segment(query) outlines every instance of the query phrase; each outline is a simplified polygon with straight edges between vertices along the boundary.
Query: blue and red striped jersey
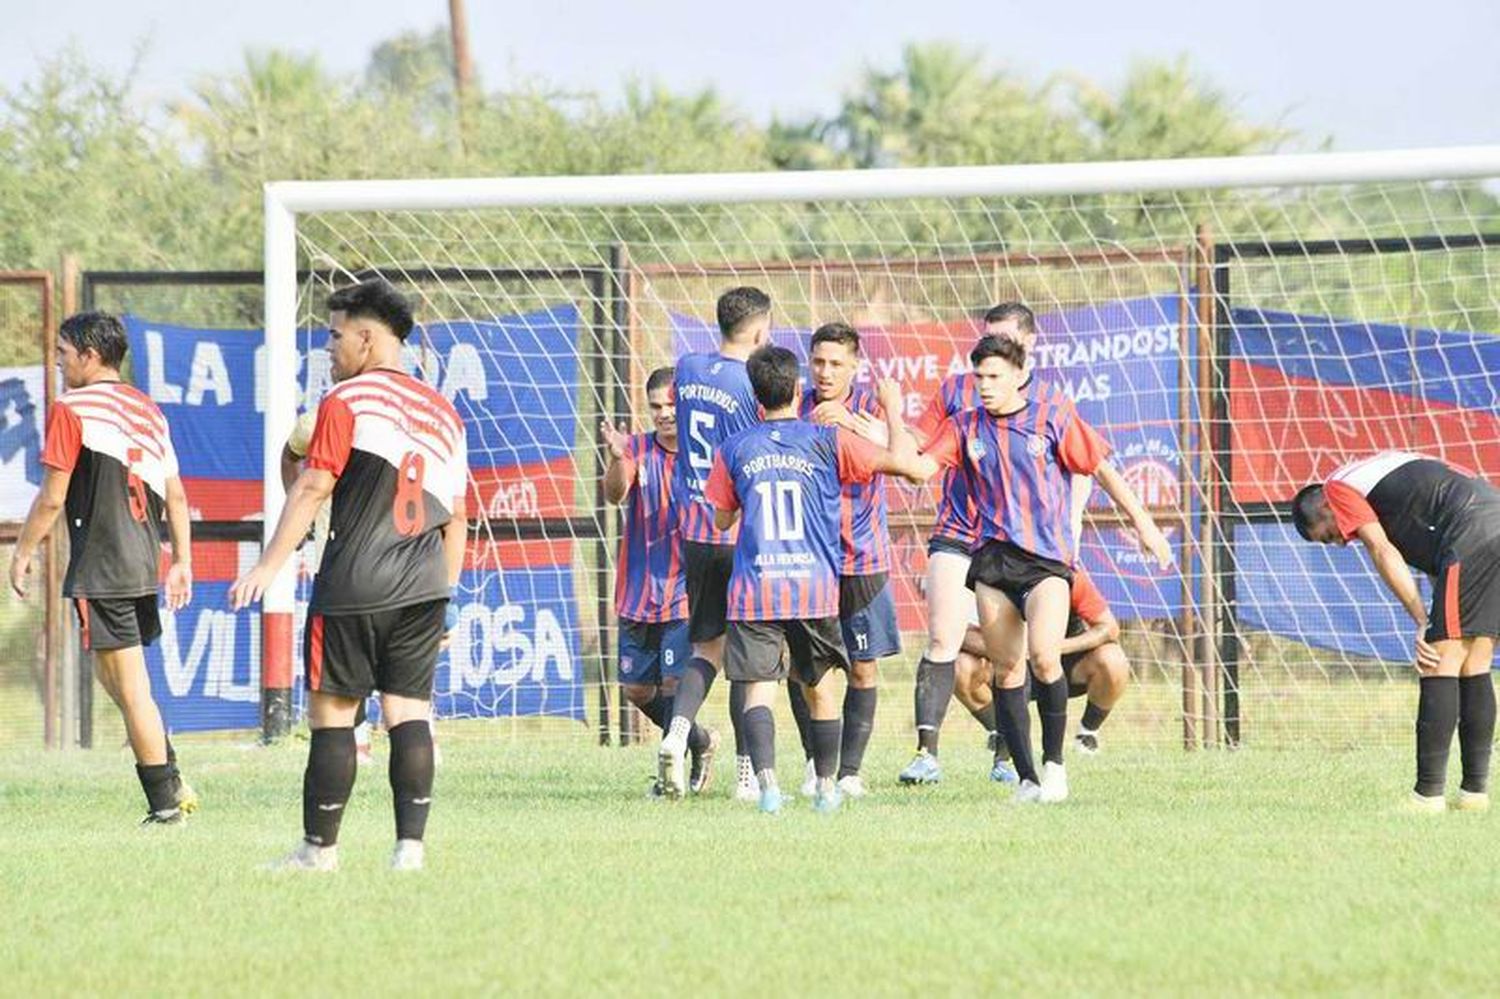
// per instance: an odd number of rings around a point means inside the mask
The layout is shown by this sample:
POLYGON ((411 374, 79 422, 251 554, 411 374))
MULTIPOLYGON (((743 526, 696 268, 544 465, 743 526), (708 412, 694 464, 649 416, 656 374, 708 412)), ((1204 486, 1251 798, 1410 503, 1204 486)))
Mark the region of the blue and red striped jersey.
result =
POLYGON ((623 459, 631 468, 631 484, 626 497, 624 530, 620 539, 615 590, 617 616, 630 621, 652 623, 685 619, 688 614, 685 580, 682 569, 677 521, 671 501, 671 483, 677 452, 664 448, 653 432, 631 436, 623 459))
MULTIPOLYGON (((891 564, 891 547, 884 476, 877 474, 869 483, 847 483, 843 485, 840 524, 840 538, 842 550, 841 576, 865 576, 888 572, 891 564)), ((873 390, 855 385, 842 403, 851 413, 857 412, 883 418, 883 411, 873 390)), ((803 419, 808 419, 818 404, 815 390, 809 389, 804 392, 799 412, 803 419)))
MULTIPOLYGON (((943 476, 932 536, 973 547, 977 540, 977 526, 967 479, 961 469, 949 468, 943 476)), ((973 372, 964 372, 947 376, 940 384, 938 390, 927 403, 913 427, 919 441, 924 448, 933 441, 946 419, 981 405, 973 372)))
POLYGON ((698 353, 685 355, 677 361, 674 385, 676 417, 683 460, 676 461, 671 497, 680 515, 680 532, 683 540, 711 544, 734 545, 738 528, 722 533, 714 527, 713 510, 703 495, 718 447, 732 435, 760 422, 760 411, 743 361, 714 353, 698 353))
POLYGON ((973 500, 979 543, 1006 539, 1033 554, 1071 565, 1078 546, 1071 524, 1071 482, 1074 474, 1091 475, 1109 453, 1109 446, 1077 413, 1071 401, 1050 392, 1040 392, 1017 412, 997 417, 981 409, 967 410, 948 420, 925 450, 943 466, 965 472, 973 500))
POLYGON ((811 619, 837 617, 839 600, 841 489, 843 482, 870 482, 882 450, 847 431, 796 420, 776 420, 742 431, 721 444, 705 494, 718 510, 743 510, 728 594, 728 619, 743 621, 811 619))

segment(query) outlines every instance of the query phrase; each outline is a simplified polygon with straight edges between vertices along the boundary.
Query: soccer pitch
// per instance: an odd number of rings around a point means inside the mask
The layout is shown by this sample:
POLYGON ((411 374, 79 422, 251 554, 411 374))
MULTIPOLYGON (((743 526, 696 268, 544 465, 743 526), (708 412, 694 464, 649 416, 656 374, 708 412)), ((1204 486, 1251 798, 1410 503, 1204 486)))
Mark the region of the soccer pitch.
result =
MULTIPOLYGON (((498 741, 468 732, 444 740, 425 872, 398 876, 385 869, 392 834, 383 742, 376 741, 377 765, 362 769, 341 838, 341 871, 333 875, 269 874, 256 869, 297 841, 304 741, 259 751, 182 738, 182 761, 206 806, 185 829, 134 829, 141 806, 127 753, 9 754, 0 766, 0 873, 8 931, 0 942, 0 979, 7 994, 432 994, 444 992, 698 994, 991 994, 1022 989, 1093 993, 1492 992, 1500 980, 1491 960, 1500 918, 1493 815, 1408 816, 1396 806, 1408 788, 1409 749, 1383 748, 1344 753, 1119 751, 1069 762, 1074 796, 1061 806, 1018 807, 984 777, 985 753, 953 740, 942 786, 904 790, 893 783, 905 753, 891 741, 873 746, 867 768, 874 795, 825 817, 800 800, 776 817, 730 801, 729 759, 707 798, 672 804, 645 800, 654 751, 498 741)), ((792 777, 796 750, 783 732, 782 775, 792 777)))

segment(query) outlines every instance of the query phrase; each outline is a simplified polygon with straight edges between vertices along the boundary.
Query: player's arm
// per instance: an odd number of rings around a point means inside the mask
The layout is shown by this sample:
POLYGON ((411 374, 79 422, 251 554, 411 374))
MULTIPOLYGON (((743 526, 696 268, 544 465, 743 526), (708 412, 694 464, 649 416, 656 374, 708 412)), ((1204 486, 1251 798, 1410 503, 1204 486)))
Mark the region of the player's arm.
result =
POLYGON ((301 469, 301 463, 305 459, 315 424, 315 411, 305 411, 298 418, 282 450, 280 458, 280 476, 284 492, 290 490, 301 469))
POLYGON ((1425 636, 1428 620, 1426 609, 1423 605, 1417 584, 1403 557, 1391 542, 1378 520, 1372 520, 1359 526, 1354 532, 1369 554, 1379 575, 1417 625, 1416 651, 1419 670, 1425 672, 1437 667, 1440 657, 1435 647, 1426 641, 1425 636))
POLYGON ((739 520, 741 505, 722 453, 715 456, 712 468, 704 489, 704 496, 715 509, 715 527, 721 531, 729 530, 739 520))
POLYGON ((603 486, 606 502, 618 505, 624 501, 636 476, 637 464, 630 456, 630 437, 622 427, 605 422, 601 424, 601 433, 611 458, 605 472, 603 486))
MULTIPOLYGON (((886 440, 889 448, 887 455, 888 466, 879 470, 902 476, 916 484, 926 483, 946 465, 947 448, 936 452, 925 451, 920 448, 916 437, 905 424, 901 414, 903 395, 900 385, 891 379, 882 379, 877 385, 877 395, 885 417, 886 440)), ((950 427, 952 423, 944 422, 944 428, 950 427)))
POLYGON ((1116 504, 1129 518, 1137 533, 1141 549, 1152 555, 1163 568, 1171 565, 1173 560, 1171 546, 1141 501, 1114 466, 1107 461, 1100 461, 1093 473, 1094 478, 1116 504))
POLYGON ((466 496, 458 495, 453 498, 453 509, 449 520, 443 529, 443 540, 450 588, 457 586, 462 572, 467 542, 467 529, 466 496))
POLYGON ((31 505, 15 546, 10 569, 10 585, 15 593, 23 598, 27 595, 26 582, 37 547, 50 531, 64 507, 72 472, 46 466, 40 488, 31 505))
POLYGON ((166 601, 168 609, 178 610, 186 606, 191 601, 192 581, 191 533, 189 510, 186 493, 179 475, 172 475, 165 479, 165 501, 171 558, 166 584, 166 601))
POLYGON ((1110 642, 1118 641, 1120 634, 1119 623, 1112 613, 1106 610, 1097 620, 1088 623, 1086 630, 1077 636, 1065 637, 1060 646, 1060 655, 1067 655, 1090 651, 1110 642))

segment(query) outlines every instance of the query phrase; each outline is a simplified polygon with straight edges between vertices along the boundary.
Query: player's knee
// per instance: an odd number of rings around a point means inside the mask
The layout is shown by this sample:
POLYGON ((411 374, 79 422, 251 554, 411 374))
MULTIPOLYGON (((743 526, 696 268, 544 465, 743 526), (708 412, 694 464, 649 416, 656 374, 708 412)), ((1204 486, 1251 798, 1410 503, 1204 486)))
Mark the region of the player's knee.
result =
POLYGON ((1116 643, 1109 643, 1099 649, 1099 661, 1096 676, 1107 691, 1117 696, 1124 691, 1129 682, 1130 673, 1128 660, 1122 647, 1116 643))
POLYGON ((1061 656, 1054 650, 1045 650, 1033 654, 1031 661, 1031 668, 1033 673, 1041 683, 1052 683, 1061 678, 1062 674, 1061 656))
POLYGON ((857 688, 866 689, 875 687, 878 682, 878 671, 875 661, 859 661, 851 664, 851 668, 849 672, 849 684, 857 688))
POLYGON ((642 709, 655 698, 655 688, 651 686, 635 684, 624 685, 624 693, 626 698, 634 707, 642 709))
POLYGON ((419 719, 426 720, 431 719, 431 705, 429 701, 387 694, 381 697, 382 715, 387 731, 405 722, 419 719))
POLYGON ((679 678, 675 676, 663 678, 659 688, 655 689, 664 697, 670 698, 675 696, 677 690, 679 678))

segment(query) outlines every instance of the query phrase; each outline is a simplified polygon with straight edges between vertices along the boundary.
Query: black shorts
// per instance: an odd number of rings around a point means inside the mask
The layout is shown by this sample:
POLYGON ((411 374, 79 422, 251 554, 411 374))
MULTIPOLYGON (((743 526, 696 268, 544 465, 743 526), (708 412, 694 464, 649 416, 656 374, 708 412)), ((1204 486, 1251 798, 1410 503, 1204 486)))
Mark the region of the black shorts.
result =
POLYGON ((878 573, 873 575, 859 576, 839 576, 839 618, 847 619, 868 607, 888 584, 888 573, 878 573))
POLYGON ((946 552, 970 559, 972 555, 971 546, 956 539, 935 535, 928 540, 927 553, 929 557, 939 552, 946 552))
POLYGON ((710 641, 724 635, 727 627, 728 589, 733 568, 734 546, 685 541, 682 544, 684 573, 689 606, 689 640, 694 643, 710 641))
POLYGON ((773 682, 788 678, 788 662, 782 655, 783 640, 790 652, 790 670, 807 685, 816 685, 830 668, 849 669, 849 663, 838 618, 832 617, 806 620, 746 621, 729 621, 725 660, 725 673, 732 682, 773 682))
POLYGON ((304 633, 305 686, 308 690, 345 697, 365 698, 373 691, 421 700, 431 700, 438 651, 444 637, 447 597, 414 605, 363 614, 332 615, 310 614, 304 633))
POLYGON ((1486 636, 1500 637, 1500 536, 1475 545, 1467 551, 1456 554, 1443 565, 1433 587, 1433 597, 1426 636, 1428 641, 1486 636))
POLYGON ((1025 601, 1034 587, 1047 578, 1059 578, 1071 586, 1073 574, 1071 569, 1063 563, 1031 553, 1007 541, 990 541, 974 553, 966 581, 967 587, 972 590, 981 583, 1004 593, 1018 609, 1024 611, 1025 601))
POLYGON ((76 597, 73 602, 80 626, 82 649, 90 651, 110 651, 139 646, 149 646, 162 634, 158 606, 158 596, 154 593, 137 597, 100 598, 76 597))

